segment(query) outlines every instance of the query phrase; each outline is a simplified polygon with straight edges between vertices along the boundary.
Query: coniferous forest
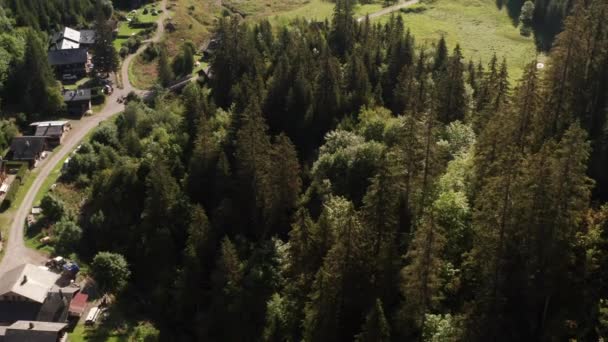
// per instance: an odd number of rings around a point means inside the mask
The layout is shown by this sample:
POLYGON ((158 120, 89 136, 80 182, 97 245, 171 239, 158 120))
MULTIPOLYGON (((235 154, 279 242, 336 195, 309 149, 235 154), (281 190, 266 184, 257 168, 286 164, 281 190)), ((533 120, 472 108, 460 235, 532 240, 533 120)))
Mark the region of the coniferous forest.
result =
POLYGON ((77 251, 86 261, 104 250, 125 256, 131 275, 116 300, 128 303, 132 314, 153 321, 164 341, 595 341, 608 338, 608 179, 608 3, 604 0, 574 0, 554 41, 545 67, 531 59, 520 79, 511 79, 507 62, 500 55, 486 61, 466 60, 457 42, 419 44, 398 15, 383 23, 354 19, 352 0, 337 0, 332 20, 323 22, 297 20, 282 28, 265 21, 246 22, 226 16, 216 23, 208 83, 188 85, 179 96, 159 88, 150 101, 132 99, 115 121, 102 125, 71 159, 65 178, 88 195, 76 220, 83 232, 77 251))

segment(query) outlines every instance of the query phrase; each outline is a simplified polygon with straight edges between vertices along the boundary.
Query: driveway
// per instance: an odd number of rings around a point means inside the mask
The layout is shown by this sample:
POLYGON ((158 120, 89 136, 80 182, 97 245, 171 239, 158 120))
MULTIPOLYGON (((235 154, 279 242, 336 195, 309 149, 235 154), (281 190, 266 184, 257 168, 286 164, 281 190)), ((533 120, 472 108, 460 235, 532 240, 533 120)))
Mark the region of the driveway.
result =
POLYGON ((57 164, 76 147, 89 132, 107 119, 124 110, 124 104, 116 102, 119 97, 126 96, 129 92, 134 91, 142 95, 147 92, 136 89, 130 83, 128 77, 128 67, 135 56, 143 51, 150 42, 158 42, 162 37, 164 30, 164 21, 167 16, 166 4, 168 0, 163 0, 161 4, 163 11, 157 20, 158 28, 153 38, 141 46, 136 53, 128 56, 123 62, 120 72, 122 76, 123 85, 122 89, 115 88, 114 93, 106 98, 106 104, 100 112, 84 118, 67 134, 61 147, 56 150, 40 168, 38 174, 21 203, 20 207, 15 211, 8 234, 8 240, 4 242, 5 255, 0 263, 0 277, 6 272, 24 263, 39 265, 45 261, 46 257, 37 251, 27 248, 24 244, 24 230, 26 218, 32 206, 36 195, 46 179, 57 164))

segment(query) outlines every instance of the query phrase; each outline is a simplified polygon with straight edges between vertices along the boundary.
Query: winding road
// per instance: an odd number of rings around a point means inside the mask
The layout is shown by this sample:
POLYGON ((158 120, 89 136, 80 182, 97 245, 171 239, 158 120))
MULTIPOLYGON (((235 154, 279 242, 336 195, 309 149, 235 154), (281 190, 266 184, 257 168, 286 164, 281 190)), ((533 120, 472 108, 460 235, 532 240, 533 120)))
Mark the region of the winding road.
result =
POLYGON ((134 88, 129 81, 128 73, 129 65, 138 54, 142 52, 149 43, 160 41, 164 32, 164 21, 167 16, 167 0, 162 0, 161 5, 163 11, 157 20, 158 28, 153 37, 142 44, 135 54, 131 54, 123 61, 120 73, 123 85, 123 89, 116 88, 113 94, 106 98, 106 104, 100 112, 80 120, 66 136, 61 147, 51 154, 48 160, 42 164, 36 177, 25 196, 19 208, 14 212, 7 240, 4 241, 5 254, 0 263, 0 278, 6 272, 24 263, 39 265, 45 261, 46 257, 35 250, 27 248, 24 244, 24 233, 25 221, 36 196, 41 187, 56 165, 77 146, 88 133, 103 121, 123 111, 124 104, 116 102, 118 98, 125 96, 132 91, 145 95, 146 91, 134 88))
MULTIPOLYGON (((161 5, 163 11, 157 21, 157 30, 152 38, 144 42, 137 52, 128 56, 123 62, 120 72, 123 88, 115 90, 106 100, 106 104, 102 110, 92 116, 81 119, 69 133, 60 148, 50 156, 49 160, 42 164, 36 177, 25 196, 20 206, 15 212, 12 219, 8 237, 4 242, 5 255, 0 262, 0 278, 6 272, 24 263, 30 263, 36 265, 42 264, 46 259, 44 255, 35 250, 26 247, 23 238, 26 218, 33 204, 36 195, 56 165, 78 145, 89 132, 105 120, 123 111, 124 104, 116 102, 118 98, 125 96, 132 91, 145 96, 149 92, 134 88, 130 83, 128 75, 129 66, 135 57, 143 51, 149 43, 161 41, 164 31, 164 21, 167 17, 167 0, 162 0, 161 5)), ((376 18, 415 4, 420 0, 409 0, 383 9, 377 12, 368 15, 370 19, 376 18)), ((182 86, 194 78, 184 80, 173 86, 182 86)), ((357 19, 358 23, 366 19, 366 15, 357 19)))
MULTIPOLYGON (((398 3, 398 4, 387 7, 379 11, 372 13, 368 15, 370 19, 373 19, 399 10, 416 4, 420 2, 420 0, 408 0, 410 1, 405 1, 398 3)), ((357 18, 357 22, 361 22, 364 21, 367 16, 364 16, 357 18)))

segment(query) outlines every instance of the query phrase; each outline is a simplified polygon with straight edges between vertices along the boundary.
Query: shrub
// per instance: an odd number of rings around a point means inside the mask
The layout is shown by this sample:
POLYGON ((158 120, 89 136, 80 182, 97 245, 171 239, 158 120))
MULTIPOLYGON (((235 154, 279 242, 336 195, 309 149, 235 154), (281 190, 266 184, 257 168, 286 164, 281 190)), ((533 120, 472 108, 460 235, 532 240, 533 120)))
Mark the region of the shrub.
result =
POLYGON ((143 12, 141 12, 145 15, 149 13, 148 8, 144 8, 143 12))
POLYGON ((116 292, 122 290, 127 285, 127 281, 130 276, 130 272, 128 264, 124 257, 119 254, 107 252, 98 252, 95 256, 91 265, 91 269, 93 277, 96 281, 102 291, 107 292, 116 292))
POLYGON ((101 104, 105 102, 105 97, 104 95, 100 93, 101 94, 97 94, 93 96, 92 95, 91 102, 93 105, 97 105, 101 104))
POLYGON ((63 202, 52 195, 48 194, 43 197, 41 201, 40 206, 46 218, 53 222, 57 221, 62 218, 65 212, 65 208, 63 202))
POLYGON ((118 145, 118 138, 117 131, 115 126, 105 124, 107 125, 103 125, 96 129, 91 138, 91 142, 97 142, 103 145, 116 146, 118 145))
POLYGON ((425 5, 421 4, 419 5, 415 5, 403 8, 400 11, 405 14, 412 13, 412 14, 421 13, 427 10, 427 8, 425 5))
POLYGON ((55 237, 55 251, 60 254, 66 255, 74 251, 77 247, 80 240, 82 236, 82 229, 75 223, 71 221, 63 219, 55 225, 53 229, 55 237))
POLYGON ((128 47, 127 47, 123 45, 120 50, 119 53, 119 55, 123 58, 127 58, 125 57, 129 54, 129 50, 128 47))

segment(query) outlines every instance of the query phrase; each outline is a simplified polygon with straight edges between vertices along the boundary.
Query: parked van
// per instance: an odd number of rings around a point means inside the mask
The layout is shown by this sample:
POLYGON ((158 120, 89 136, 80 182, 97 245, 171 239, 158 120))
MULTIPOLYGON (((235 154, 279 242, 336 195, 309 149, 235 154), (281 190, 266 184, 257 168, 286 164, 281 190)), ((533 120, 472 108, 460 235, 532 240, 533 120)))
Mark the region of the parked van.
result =
POLYGON ((101 309, 98 307, 94 307, 92 308, 91 308, 87 316, 85 321, 85 325, 92 325, 96 322, 99 317, 101 313, 101 309))

